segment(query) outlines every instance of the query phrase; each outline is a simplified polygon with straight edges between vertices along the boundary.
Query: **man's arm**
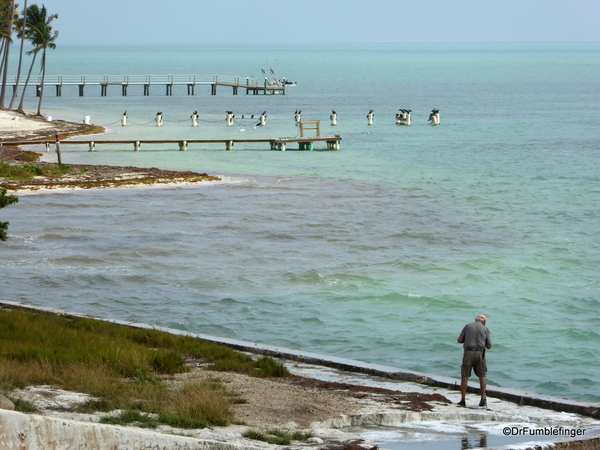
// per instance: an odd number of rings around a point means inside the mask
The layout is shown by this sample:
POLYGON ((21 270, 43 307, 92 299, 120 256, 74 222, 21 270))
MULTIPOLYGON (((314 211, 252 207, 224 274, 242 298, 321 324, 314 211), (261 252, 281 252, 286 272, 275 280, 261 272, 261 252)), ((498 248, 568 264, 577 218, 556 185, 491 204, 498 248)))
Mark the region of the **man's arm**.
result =
POLYGON ((461 331, 461 332, 457 340, 457 341, 459 344, 463 344, 465 341, 465 337, 466 331, 465 333, 466 325, 461 331))

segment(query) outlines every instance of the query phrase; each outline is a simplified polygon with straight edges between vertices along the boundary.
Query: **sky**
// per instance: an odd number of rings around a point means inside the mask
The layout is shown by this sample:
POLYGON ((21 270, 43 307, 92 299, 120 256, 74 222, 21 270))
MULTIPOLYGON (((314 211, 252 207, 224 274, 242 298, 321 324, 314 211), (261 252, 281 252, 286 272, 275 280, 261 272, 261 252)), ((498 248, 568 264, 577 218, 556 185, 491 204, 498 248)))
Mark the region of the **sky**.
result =
MULTIPOLYGON (((275 1, 229 0, 210 1, 202 0, 43 0, 37 3, 46 5, 49 13, 60 15, 53 25, 60 33, 58 44, 158 44, 188 43, 245 44, 337 43, 522 42, 600 42, 600 0, 318 0, 275 1)), ((31 4, 37 0, 27 0, 31 4)))

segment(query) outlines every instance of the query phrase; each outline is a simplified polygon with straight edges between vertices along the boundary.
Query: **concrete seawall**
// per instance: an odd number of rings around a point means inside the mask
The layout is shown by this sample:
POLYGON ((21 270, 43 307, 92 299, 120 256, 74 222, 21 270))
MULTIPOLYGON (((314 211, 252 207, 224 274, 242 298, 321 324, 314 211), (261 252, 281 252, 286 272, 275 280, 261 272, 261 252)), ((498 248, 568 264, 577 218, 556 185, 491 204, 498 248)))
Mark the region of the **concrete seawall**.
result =
POLYGON ((0 411, 0 450, 64 450, 83 449, 106 450, 126 449, 131 450, 143 449, 160 450, 247 450, 260 449, 259 444, 255 447, 248 444, 243 445, 239 444, 192 438, 142 430, 138 428, 80 422, 12 411, 0 411))
MULTIPOLYGON (((95 319, 132 327, 154 329, 163 331, 173 334, 191 336, 228 346, 237 350, 333 368, 346 371, 417 383, 433 387, 439 387, 452 390, 459 390, 460 380, 456 379, 382 365, 367 363, 359 361, 286 348, 186 332, 179 330, 154 326, 147 324, 108 319, 84 314, 72 313, 51 308, 33 306, 21 303, 0 300, 0 307, 25 309, 70 317, 78 317, 95 319)), ((587 402, 542 395, 530 391, 492 386, 487 385, 487 396, 512 402, 522 406, 531 406, 556 411, 573 413, 600 419, 600 403, 587 402)), ((470 383, 467 392, 478 393, 479 389, 478 385, 470 383)))

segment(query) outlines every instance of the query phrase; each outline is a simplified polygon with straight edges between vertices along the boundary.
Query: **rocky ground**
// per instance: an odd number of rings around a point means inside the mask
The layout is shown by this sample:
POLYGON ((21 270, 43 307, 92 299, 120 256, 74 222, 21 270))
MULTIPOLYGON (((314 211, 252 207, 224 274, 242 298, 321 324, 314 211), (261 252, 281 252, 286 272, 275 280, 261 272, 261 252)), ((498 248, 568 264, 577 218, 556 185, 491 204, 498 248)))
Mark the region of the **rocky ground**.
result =
MULTIPOLYGON (((204 361, 189 360, 191 371, 177 376, 169 382, 176 382, 182 378, 218 379, 232 392, 240 395, 246 402, 233 405, 235 423, 244 424, 200 430, 178 430, 163 426, 157 432, 183 434, 197 438, 231 442, 243 442, 242 434, 247 428, 259 431, 278 430, 292 432, 309 429, 315 438, 304 444, 308 447, 331 450, 362 450, 373 447, 371 443, 363 440, 359 436, 334 430, 331 425, 340 417, 394 411, 430 411, 436 406, 451 404, 449 400, 441 394, 407 393, 378 388, 335 382, 329 382, 293 375, 289 377, 264 379, 231 372, 216 372, 207 369, 204 361)), ((77 406, 90 398, 86 395, 70 392, 48 386, 33 386, 15 391, 12 396, 34 403, 40 410, 39 414, 56 418, 87 422, 98 422, 105 413, 85 414, 75 412, 77 406)))

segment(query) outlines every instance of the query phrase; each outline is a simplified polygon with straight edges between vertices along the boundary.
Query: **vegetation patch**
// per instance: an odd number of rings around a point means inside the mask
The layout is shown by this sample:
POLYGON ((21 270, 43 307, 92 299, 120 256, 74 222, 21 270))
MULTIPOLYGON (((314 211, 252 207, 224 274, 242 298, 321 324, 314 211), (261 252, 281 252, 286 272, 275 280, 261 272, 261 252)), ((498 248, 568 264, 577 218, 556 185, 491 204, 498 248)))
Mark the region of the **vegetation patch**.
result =
POLYGON ((248 430, 242 436, 251 439, 258 440, 272 444, 279 445, 290 445, 292 441, 301 441, 309 439, 314 436, 310 433, 295 432, 293 433, 275 429, 264 432, 253 430, 248 430))
MULTIPOLYGON (((218 379, 199 380, 192 377, 178 380, 173 375, 189 371, 186 359, 193 358, 208 362, 208 370, 230 370, 258 377, 289 376, 283 365, 268 357, 257 359, 224 346, 188 336, 179 336, 156 330, 128 327, 98 320, 49 314, 18 309, 0 309, 0 391, 9 394, 15 389, 33 385, 50 385, 77 392, 87 393, 93 398, 79 407, 79 412, 116 411, 136 412, 144 418, 152 417, 156 422, 182 428, 196 428, 229 424, 232 419, 232 404, 244 402, 237 394, 228 391, 218 379)), ((123 416, 121 412, 118 420, 149 427, 149 422, 133 414, 123 416)))
MULTIPOLYGON (((10 205, 18 202, 18 197, 11 195, 6 195, 6 189, 0 187, 0 209, 10 205)), ((4 241, 7 240, 7 233, 9 222, 0 222, 0 241, 4 241)))
POLYGON ((16 397, 6 396, 7 399, 11 401, 14 405, 16 411, 27 413, 35 413, 39 412, 39 408, 33 403, 23 399, 16 397))
POLYGON ((61 177, 71 172, 71 168, 67 165, 40 165, 30 164, 14 165, 0 162, 0 177, 9 180, 29 180, 41 176, 51 178, 56 178, 61 177))

